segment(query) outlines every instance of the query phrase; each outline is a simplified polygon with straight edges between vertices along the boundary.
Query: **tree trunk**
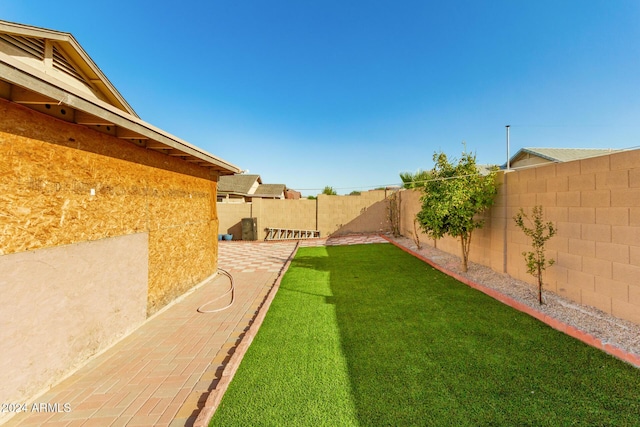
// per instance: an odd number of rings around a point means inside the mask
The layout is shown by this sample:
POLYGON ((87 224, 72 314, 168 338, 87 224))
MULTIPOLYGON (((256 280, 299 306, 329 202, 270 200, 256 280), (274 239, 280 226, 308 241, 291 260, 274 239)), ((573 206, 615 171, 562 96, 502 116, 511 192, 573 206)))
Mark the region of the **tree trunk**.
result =
POLYGON ((540 305, 544 304, 543 303, 542 296, 542 285, 543 287, 542 278, 542 273, 540 265, 538 265, 538 300, 540 305))
POLYGON ((413 225, 414 229, 414 236, 416 245, 418 250, 422 249, 421 248, 421 244, 417 226, 417 221, 414 219, 413 225))
POLYGON ((471 237, 470 233, 468 236, 461 235, 462 257, 462 269, 465 274, 468 270, 468 257, 471 237))

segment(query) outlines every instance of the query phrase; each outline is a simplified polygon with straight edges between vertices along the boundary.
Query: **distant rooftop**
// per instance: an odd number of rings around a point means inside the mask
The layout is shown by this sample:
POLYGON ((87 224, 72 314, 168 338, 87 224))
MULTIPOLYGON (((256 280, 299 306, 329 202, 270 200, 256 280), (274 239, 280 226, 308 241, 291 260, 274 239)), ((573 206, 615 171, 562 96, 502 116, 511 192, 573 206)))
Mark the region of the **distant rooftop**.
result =
POLYGON ((252 188, 256 183, 261 185, 262 181, 259 175, 241 174, 235 174, 237 175, 220 176, 218 183, 218 193, 228 193, 245 195, 250 193, 252 188))
MULTIPOLYGON (((510 166, 514 168, 537 165, 552 162, 554 163, 571 161, 609 154, 614 152, 623 151, 622 149, 618 149, 604 148, 600 149, 588 148, 523 148, 510 158, 510 166)), ((501 167, 506 169, 506 163, 501 167)))

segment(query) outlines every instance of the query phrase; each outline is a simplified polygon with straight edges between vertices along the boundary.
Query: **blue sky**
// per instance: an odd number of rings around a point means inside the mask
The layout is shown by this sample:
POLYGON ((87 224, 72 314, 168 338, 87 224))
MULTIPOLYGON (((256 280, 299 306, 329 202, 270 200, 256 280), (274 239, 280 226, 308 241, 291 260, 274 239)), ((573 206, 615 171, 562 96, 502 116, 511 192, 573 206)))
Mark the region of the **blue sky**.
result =
POLYGON ((575 0, 332 1, 236 0, 167 2, 130 0, 45 2, 38 0, 3 0, 0 4, 0 19, 72 33, 142 119, 260 176, 267 183, 283 183, 306 194, 316 194, 327 184, 342 193, 399 183, 399 172, 432 168, 432 153, 441 150, 456 158, 465 147, 476 153, 479 163, 503 164, 506 160, 505 124, 511 125, 511 154, 523 147, 622 148, 640 146, 640 0, 575 0))

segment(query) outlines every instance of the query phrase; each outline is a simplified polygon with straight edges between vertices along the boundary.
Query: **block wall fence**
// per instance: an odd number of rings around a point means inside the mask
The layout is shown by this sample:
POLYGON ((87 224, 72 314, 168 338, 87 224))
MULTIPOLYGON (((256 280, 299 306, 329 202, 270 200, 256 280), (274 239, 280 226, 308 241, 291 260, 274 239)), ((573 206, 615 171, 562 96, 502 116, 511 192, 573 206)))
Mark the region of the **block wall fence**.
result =
MULTIPOLYGON (((535 205, 542 205, 546 221, 552 221, 557 228, 557 235, 547 242, 547 255, 557 262, 546 270, 544 277, 544 288, 582 304, 592 306, 618 317, 640 324, 640 149, 564 163, 555 163, 498 174, 499 191, 494 205, 485 215, 485 227, 473 233, 470 260, 534 285, 535 278, 528 274, 522 252, 531 250, 531 242, 515 224, 513 218, 521 207, 529 214, 535 205)), ((408 190, 399 192, 400 201, 401 233, 406 237, 412 237, 414 232, 413 220, 420 207, 420 192, 408 190)), ((460 242, 449 237, 434 242, 420 232, 421 242, 460 256, 460 242)))
POLYGON ((212 176, 209 170, 135 145, 106 134, 51 117, 0 99, 0 289, 2 296, 0 303, 0 402, 21 402, 58 381, 68 372, 142 324, 146 318, 217 270, 217 229, 216 194, 217 176, 212 176))
POLYGON ((218 212, 220 224, 220 233, 234 234, 234 240, 241 239, 241 218, 256 217, 258 222, 258 240, 264 240, 266 236, 265 228, 282 228, 308 230, 319 230, 321 237, 361 233, 383 233, 390 230, 390 226, 387 213, 387 202, 386 197, 391 193, 384 190, 374 190, 357 195, 341 196, 319 195, 316 200, 302 199, 291 200, 255 199, 250 203, 218 203, 218 212))

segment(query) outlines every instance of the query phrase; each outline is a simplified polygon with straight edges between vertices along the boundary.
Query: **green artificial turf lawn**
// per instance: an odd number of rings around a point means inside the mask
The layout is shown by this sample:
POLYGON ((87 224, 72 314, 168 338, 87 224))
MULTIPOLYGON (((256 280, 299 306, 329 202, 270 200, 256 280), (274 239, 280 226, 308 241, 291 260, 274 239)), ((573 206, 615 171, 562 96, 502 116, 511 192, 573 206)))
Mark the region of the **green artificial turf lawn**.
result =
POLYGON ((372 426, 439 425, 446 426, 515 425, 549 426, 568 425, 640 425, 640 370, 554 330, 540 322, 456 281, 390 244, 300 248, 284 278, 264 322, 242 362, 213 419, 213 426, 372 426))

